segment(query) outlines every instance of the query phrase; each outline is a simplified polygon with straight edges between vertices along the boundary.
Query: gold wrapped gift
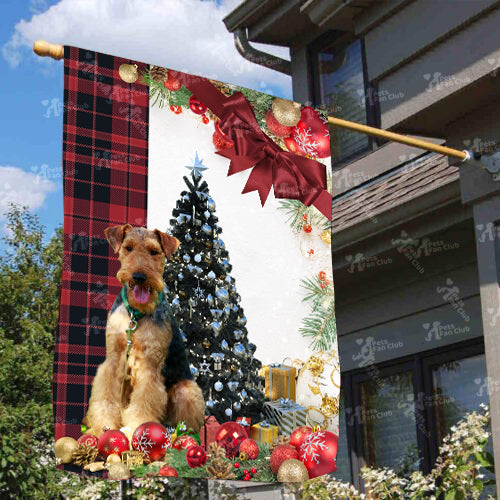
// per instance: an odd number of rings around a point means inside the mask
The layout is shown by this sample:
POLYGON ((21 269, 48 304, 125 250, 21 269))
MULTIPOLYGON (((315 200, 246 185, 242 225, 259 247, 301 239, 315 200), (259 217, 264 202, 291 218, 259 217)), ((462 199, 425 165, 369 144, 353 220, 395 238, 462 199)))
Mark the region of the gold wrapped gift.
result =
POLYGON ((270 424, 265 420, 257 424, 252 425, 251 430, 251 438, 260 443, 266 442, 271 444, 278 436, 278 426, 270 424))
POLYGON ((296 394, 296 369, 291 366, 281 365, 283 364, 272 364, 264 367, 265 387, 265 396, 273 401, 281 398, 281 397, 295 400, 296 394))

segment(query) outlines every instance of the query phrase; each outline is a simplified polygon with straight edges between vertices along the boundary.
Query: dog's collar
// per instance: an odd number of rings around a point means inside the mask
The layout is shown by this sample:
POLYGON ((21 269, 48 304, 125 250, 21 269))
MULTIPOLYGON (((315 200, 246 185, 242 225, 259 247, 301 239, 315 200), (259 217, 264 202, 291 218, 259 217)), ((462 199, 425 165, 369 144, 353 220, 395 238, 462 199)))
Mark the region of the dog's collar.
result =
MULTIPOLYGON (((130 316, 136 321, 138 321, 146 315, 146 314, 130 306, 127 295, 127 290, 125 286, 121 289, 121 296, 125 307, 130 316)), ((159 305, 163 298, 163 292, 159 292, 157 300, 155 305, 159 305)))

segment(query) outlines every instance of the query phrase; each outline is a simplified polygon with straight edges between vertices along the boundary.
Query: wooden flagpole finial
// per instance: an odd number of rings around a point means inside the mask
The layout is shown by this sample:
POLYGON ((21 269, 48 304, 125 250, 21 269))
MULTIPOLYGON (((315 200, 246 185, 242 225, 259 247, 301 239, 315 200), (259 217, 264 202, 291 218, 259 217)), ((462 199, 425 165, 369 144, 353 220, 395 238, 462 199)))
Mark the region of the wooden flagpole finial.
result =
POLYGON ((63 59, 64 55, 64 46, 57 44, 51 44, 43 40, 36 40, 33 45, 33 50, 37 55, 42 56, 47 56, 57 60, 63 59))

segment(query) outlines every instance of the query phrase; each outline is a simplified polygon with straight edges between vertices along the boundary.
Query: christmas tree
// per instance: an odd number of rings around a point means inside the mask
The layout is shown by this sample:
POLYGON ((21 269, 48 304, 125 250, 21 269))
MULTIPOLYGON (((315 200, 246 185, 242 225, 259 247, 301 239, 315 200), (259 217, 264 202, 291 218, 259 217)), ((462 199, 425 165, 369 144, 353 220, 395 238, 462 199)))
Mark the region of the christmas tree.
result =
POLYGON ((262 365, 254 356, 256 346, 248 341, 245 317, 236 288, 235 281, 230 275, 232 268, 229 262, 229 254, 219 236, 222 232, 215 214, 215 203, 209 193, 208 185, 201 174, 206 168, 196 154, 189 178, 183 177, 188 189, 182 192, 172 215, 170 231, 181 243, 173 259, 167 262, 164 276, 167 287, 167 295, 177 322, 183 334, 191 370, 204 395, 207 415, 213 415, 220 422, 235 420, 238 416, 261 419, 261 410, 264 400, 263 387, 264 379, 257 374, 262 365))

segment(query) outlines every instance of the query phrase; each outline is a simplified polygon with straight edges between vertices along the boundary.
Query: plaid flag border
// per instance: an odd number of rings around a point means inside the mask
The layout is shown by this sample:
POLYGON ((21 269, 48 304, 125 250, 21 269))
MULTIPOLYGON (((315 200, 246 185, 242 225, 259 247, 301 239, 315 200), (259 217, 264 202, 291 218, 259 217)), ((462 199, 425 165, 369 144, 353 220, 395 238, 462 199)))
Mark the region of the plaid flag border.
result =
POLYGON ((115 276, 119 264, 104 236, 104 229, 111 225, 130 223, 134 225, 146 225, 148 154, 149 88, 138 82, 129 85, 120 78, 118 70, 122 63, 136 64, 140 73, 146 66, 142 63, 72 47, 65 47, 64 78, 63 183, 64 197, 64 249, 58 329, 54 360, 53 387, 53 409, 56 439, 65 436, 78 438, 96 369, 105 358, 105 330, 107 313, 121 287, 115 276))

